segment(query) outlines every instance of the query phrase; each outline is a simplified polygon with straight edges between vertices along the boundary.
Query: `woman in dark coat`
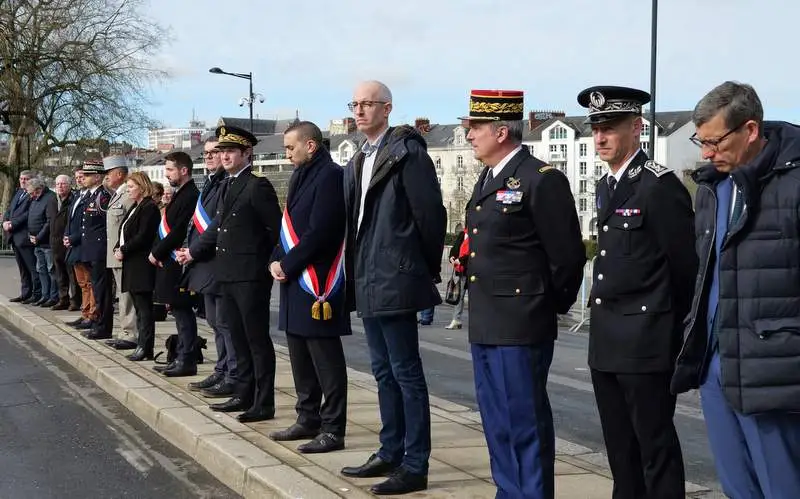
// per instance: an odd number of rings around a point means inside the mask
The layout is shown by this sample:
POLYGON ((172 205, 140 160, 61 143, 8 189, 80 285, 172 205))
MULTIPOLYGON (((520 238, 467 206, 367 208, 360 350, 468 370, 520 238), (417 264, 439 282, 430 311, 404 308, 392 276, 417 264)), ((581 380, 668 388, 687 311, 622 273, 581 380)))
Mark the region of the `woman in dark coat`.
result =
POLYGON ((153 313, 153 294, 156 268, 150 263, 148 259, 160 220, 160 212, 152 198, 153 186, 148 177, 143 172, 134 172, 127 180, 128 195, 134 203, 125 220, 121 225, 119 242, 115 250, 115 257, 122 262, 122 292, 130 292, 134 306, 139 335, 136 350, 126 358, 135 361, 149 360, 153 358, 155 335, 155 327, 153 313))

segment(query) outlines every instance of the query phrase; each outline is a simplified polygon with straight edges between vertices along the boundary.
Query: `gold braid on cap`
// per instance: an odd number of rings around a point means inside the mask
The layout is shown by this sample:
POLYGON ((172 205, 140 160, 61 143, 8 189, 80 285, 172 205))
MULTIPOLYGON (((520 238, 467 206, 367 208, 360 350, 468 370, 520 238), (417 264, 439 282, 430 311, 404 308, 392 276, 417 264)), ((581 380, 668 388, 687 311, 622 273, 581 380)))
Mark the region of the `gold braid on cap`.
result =
POLYGON ((474 101, 470 101, 470 112, 499 114, 522 113, 523 111, 523 103, 504 103, 496 102, 474 101))
POLYGON ((223 142, 235 143, 241 145, 245 147, 252 147, 252 144, 245 138, 239 135, 228 133, 230 134, 220 134, 218 142, 222 143, 223 142))

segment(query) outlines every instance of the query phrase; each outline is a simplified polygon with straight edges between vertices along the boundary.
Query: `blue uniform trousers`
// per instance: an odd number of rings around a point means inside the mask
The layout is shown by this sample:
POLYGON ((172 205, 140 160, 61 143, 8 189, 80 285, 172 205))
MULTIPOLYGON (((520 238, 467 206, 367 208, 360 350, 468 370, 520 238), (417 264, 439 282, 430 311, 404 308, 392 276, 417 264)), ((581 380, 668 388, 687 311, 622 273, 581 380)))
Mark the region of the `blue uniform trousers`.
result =
POLYGON ((702 405, 709 439, 717 471, 724 493, 734 499, 800 499, 800 414, 781 413, 752 415, 742 415, 733 410, 724 397, 720 383, 720 364, 718 352, 714 352, 709 365, 707 377, 700 389, 702 405))
POLYGON ((547 378, 553 355, 554 341, 534 346, 496 346, 472 344, 472 353, 476 391, 483 427, 489 450, 492 475, 497 487, 497 498, 532 499, 550 499, 554 497, 555 440, 552 413, 546 389, 547 378))

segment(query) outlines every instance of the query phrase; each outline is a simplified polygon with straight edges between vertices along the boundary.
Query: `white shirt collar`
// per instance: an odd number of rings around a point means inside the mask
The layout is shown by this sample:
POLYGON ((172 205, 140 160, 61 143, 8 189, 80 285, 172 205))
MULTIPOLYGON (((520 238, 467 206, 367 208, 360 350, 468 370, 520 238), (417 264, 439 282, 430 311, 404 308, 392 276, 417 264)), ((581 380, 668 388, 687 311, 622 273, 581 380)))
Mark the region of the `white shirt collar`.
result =
POLYGON ((240 170, 235 174, 233 175, 229 175, 228 178, 236 178, 243 172, 249 168, 251 168, 251 164, 248 164, 240 170))
POLYGON ((498 164, 491 168, 493 178, 497 178, 503 169, 518 152, 522 150, 522 145, 519 145, 499 162, 498 164))
MULTIPOLYGON (((614 176, 617 182, 621 181, 623 175, 627 169, 627 168, 634 158, 638 155, 639 151, 637 150, 623 163, 622 167, 619 168, 616 173, 611 173, 609 168, 609 177, 614 176)), ((608 178, 605 180, 608 181, 608 178)))

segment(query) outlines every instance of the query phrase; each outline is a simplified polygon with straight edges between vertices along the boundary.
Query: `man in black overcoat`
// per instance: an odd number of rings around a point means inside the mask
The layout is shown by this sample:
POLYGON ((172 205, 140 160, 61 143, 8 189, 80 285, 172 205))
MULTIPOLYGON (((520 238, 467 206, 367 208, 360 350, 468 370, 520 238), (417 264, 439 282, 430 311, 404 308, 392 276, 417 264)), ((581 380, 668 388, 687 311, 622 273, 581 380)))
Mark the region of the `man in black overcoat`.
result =
POLYGON ((690 309, 697 262, 694 246, 694 217, 689 194, 673 171, 650 160, 640 147, 642 127, 641 107, 651 99, 645 91, 622 87, 603 86, 589 88, 579 93, 578 102, 589 110, 587 123, 591 125, 597 154, 609 165, 609 172, 601 178, 596 187, 598 234, 598 255, 594 263, 593 285, 590 297, 591 317, 588 361, 614 483, 613 499, 640 498, 681 498, 685 497, 684 470, 680 445, 673 421, 676 400, 668 388, 681 340, 682 321, 690 309))
POLYGON ((181 151, 176 151, 165 155, 165 174, 170 184, 175 190, 171 200, 164 210, 155 241, 149 257, 150 263, 157 266, 154 299, 155 303, 169 304, 174 318, 179 339, 177 357, 174 364, 163 370, 163 374, 168 377, 192 376, 197 374, 197 359, 195 351, 197 340, 197 328, 196 317, 192 308, 194 295, 182 285, 183 268, 177 261, 177 252, 183 245, 199 194, 199 192, 191 175, 193 163, 189 155, 181 151))
POLYGON ((258 141, 251 133, 240 128, 221 126, 216 131, 222 163, 227 175, 221 187, 222 200, 208 229, 183 252, 188 261, 206 259, 210 253, 215 252, 214 265, 215 278, 220 287, 237 362, 239 384, 236 395, 226 402, 212 405, 212 410, 227 412, 245 411, 236 418, 241 422, 263 421, 274 418, 275 406, 274 390, 275 368, 275 352, 269 333, 269 308, 272 280, 267 269, 270 256, 278 238, 281 216, 280 208, 274 188, 266 178, 255 175, 252 171, 252 148, 258 141))
POLYGON ((295 167, 290 183, 279 244, 275 249, 270 266, 272 277, 281 283, 279 329, 286 332, 297 398, 297 421, 287 429, 271 433, 270 438, 280 441, 314 438, 311 442, 299 446, 298 451, 305 453, 322 453, 344 448, 347 388, 346 366, 341 337, 351 333, 349 312, 345 303, 343 256, 346 222, 343 192, 343 168, 336 164, 322 144, 322 132, 314 123, 300 122, 287 129, 284 135, 284 145, 287 157, 295 167))

